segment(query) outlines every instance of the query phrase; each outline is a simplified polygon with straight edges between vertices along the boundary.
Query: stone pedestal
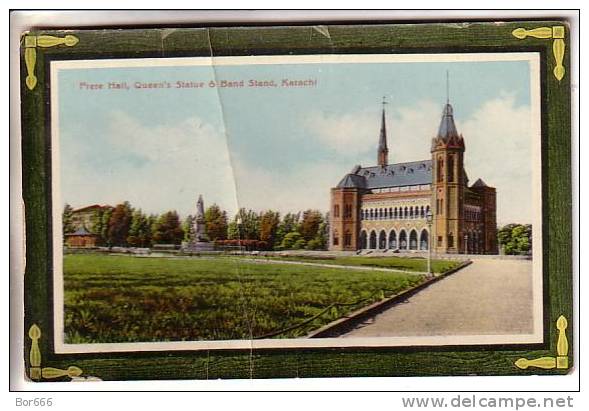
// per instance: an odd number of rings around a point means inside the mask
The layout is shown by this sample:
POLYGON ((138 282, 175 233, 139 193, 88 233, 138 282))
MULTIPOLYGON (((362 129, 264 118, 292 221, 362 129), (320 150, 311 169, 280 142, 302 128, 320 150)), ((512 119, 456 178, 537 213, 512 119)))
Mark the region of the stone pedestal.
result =
POLYGON ((204 202, 202 196, 200 194, 196 204, 196 213, 194 222, 191 230, 190 241, 182 245, 182 251, 187 252, 192 252, 213 251, 214 247, 213 243, 209 242, 206 237, 205 229, 204 202))

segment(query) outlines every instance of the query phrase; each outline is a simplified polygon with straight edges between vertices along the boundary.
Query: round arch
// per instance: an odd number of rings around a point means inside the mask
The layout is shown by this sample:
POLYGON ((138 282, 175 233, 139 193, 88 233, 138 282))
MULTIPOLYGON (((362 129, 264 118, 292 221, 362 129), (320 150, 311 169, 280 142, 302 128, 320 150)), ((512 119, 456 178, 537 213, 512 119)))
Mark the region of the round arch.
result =
POLYGON ((409 239, 409 249, 412 250, 417 250, 418 248, 418 240, 417 231, 414 229, 413 228, 410 232, 409 239))
POLYGON ((391 249, 395 249, 398 247, 397 240, 397 235, 394 229, 389 232, 388 244, 388 248, 391 249))
POLYGON ((381 230, 379 234, 378 241, 378 249, 386 249, 387 247, 387 241, 386 234, 385 230, 381 230))
POLYGON ((371 231, 369 239, 369 249, 376 249, 377 247, 377 236, 375 230, 371 231))
POLYGON ((428 250, 429 248, 429 235, 428 230, 424 228, 421 232, 420 236, 419 245, 420 250, 428 250))
POLYGON ((402 229, 399 234, 399 249, 402 250, 406 250, 408 249, 407 234, 405 230, 403 229, 402 229))

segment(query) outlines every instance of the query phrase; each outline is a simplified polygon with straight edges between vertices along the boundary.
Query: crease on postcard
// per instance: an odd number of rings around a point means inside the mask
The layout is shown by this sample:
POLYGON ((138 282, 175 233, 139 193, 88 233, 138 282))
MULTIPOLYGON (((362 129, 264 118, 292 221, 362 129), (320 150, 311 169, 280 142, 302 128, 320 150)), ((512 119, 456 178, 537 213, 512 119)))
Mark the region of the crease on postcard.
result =
POLYGON ((330 43, 333 47, 333 42, 330 34, 328 26, 322 25, 316 25, 311 28, 330 40, 330 43))
MULTIPOLYGON (((234 189, 235 200, 237 208, 237 217, 238 225, 240 219, 239 214, 241 208, 239 198, 238 181, 235 163, 230 146, 230 140, 227 121, 227 114, 222 95, 218 87, 215 87, 223 128, 222 132, 225 138, 227 152, 232 178, 234 189)), ((246 287, 242 281, 242 266, 238 260, 235 261, 237 278, 240 284, 241 297, 243 302, 243 312, 245 316, 245 320, 248 326, 249 336, 249 340, 247 340, 249 344, 249 376, 252 380, 254 376, 254 359, 253 355, 254 345, 253 327, 252 324, 255 318, 255 308, 250 314, 249 300, 249 296, 242 293, 246 287)), ((210 62, 213 80, 218 85, 218 68, 215 63, 215 58, 214 51, 211 39, 211 30, 207 28, 206 33, 207 44, 209 48, 210 62)), ((238 229, 238 239, 241 239, 241 231, 238 229)), ((207 375, 209 365, 207 359, 207 375)))

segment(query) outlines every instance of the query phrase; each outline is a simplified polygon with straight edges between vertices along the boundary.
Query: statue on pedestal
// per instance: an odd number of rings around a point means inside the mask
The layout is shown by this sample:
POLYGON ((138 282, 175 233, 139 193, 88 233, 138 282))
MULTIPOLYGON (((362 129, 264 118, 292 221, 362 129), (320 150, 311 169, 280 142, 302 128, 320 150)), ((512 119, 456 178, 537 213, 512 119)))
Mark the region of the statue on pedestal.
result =
POLYGON ((196 214, 191 229, 189 241, 183 245, 182 249, 189 252, 208 251, 212 251, 214 248, 213 244, 209 242, 206 233, 204 203, 202 195, 199 195, 196 205, 196 214))

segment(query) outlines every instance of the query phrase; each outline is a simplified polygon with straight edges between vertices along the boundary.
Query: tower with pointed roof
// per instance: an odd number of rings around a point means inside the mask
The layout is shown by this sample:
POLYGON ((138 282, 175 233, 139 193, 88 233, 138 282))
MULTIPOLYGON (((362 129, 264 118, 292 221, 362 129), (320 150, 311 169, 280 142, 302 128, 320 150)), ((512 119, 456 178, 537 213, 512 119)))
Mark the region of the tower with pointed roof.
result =
POLYGON ((464 167, 464 156, 465 146, 463 136, 458 133, 454 119, 453 108, 448 99, 446 100, 437 134, 432 140, 431 150, 432 158, 432 198, 434 221, 432 229, 432 235, 434 250, 445 253, 459 253, 464 249, 462 235, 464 189, 466 185, 464 167))

